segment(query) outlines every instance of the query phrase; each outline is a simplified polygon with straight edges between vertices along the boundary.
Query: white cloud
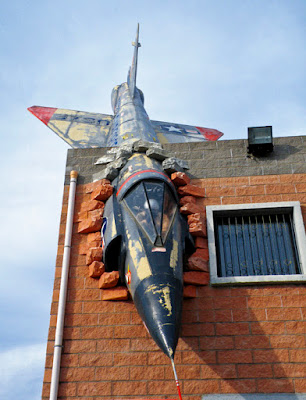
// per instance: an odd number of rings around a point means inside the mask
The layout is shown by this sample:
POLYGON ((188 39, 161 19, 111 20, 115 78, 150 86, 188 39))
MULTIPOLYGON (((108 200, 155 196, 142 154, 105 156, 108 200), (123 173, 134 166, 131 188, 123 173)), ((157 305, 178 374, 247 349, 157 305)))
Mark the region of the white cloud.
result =
POLYGON ((26 400, 39 400, 41 397, 42 384, 44 368, 44 363, 46 347, 46 343, 27 346, 23 346, 1 352, 0 355, 0 374, 1 378, 0 383, 0 399, 13 400, 19 399, 26 400))

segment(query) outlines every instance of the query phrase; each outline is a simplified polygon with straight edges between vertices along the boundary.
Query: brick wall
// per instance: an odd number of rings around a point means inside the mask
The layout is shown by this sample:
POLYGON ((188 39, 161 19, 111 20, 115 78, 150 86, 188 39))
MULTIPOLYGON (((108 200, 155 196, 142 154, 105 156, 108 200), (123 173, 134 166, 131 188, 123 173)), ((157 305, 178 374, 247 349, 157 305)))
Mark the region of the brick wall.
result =
MULTIPOLYGON (((304 285, 259 286, 215 288, 207 286, 197 288, 197 298, 184 300, 182 331, 175 358, 184 399, 200 400, 201 395, 207 393, 275 393, 306 392, 305 373, 305 303, 306 290, 304 285)), ((72 242, 72 252, 70 266, 59 393, 59 398, 67 400, 77 399, 92 400, 122 398, 155 398, 176 397, 176 388, 169 360, 164 356, 146 332, 132 302, 101 302, 101 292, 97 287, 97 282, 88 276, 88 268, 85 263, 85 256, 77 254, 83 236, 77 233, 75 224, 72 242)), ((204 207, 210 204, 229 204, 296 200, 301 202, 304 220, 306 216, 306 174, 277 175, 197 179, 193 183, 205 188, 206 197, 197 201, 204 207)), ((59 240, 47 351, 46 364, 42 399, 48 399, 50 381, 63 248, 69 186, 65 186, 59 240)), ((76 199, 76 213, 82 202, 90 198, 84 191, 84 185, 78 185, 76 199)))

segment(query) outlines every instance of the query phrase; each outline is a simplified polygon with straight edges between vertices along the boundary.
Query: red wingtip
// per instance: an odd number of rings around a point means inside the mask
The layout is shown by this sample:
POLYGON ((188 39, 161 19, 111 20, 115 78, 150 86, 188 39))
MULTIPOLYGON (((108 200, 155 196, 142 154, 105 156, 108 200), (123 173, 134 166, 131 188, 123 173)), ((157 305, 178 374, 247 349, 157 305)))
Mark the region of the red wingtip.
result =
POLYGON ((223 133, 215 129, 206 128, 200 127, 196 127, 202 134, 205 138, 206 140, 211 141, 216 141, 221 137, 223 136, 223 133))
POLYGON ((57 109, 58 108, 44 107, 37 106, 33 106, 28 108, 29 111, 45 124, 48 125, 49 121, 57 109))

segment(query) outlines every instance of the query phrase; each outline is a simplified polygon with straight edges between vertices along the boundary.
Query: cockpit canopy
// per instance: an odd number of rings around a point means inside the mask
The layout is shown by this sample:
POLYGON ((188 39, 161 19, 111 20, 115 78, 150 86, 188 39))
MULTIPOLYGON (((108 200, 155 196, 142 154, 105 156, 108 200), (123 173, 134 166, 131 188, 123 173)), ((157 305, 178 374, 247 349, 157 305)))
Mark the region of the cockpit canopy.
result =
POLYGON ((150 180, 146 181, 142 181, 131 189, 124 198, 125 203, 139 226, 144 232, 154 246, 163 247, 165 243, 177 209, 177 204, 167 184, 161 181, 150 180))

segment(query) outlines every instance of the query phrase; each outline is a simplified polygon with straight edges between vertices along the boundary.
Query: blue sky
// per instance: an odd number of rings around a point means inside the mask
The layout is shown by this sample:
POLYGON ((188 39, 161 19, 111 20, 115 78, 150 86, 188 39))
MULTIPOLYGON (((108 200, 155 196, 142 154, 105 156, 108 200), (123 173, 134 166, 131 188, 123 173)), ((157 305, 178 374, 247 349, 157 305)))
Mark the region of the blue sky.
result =
POLYGON ((142 44, 139 55, 138 86, 144 91, 146 110, 152 119, 216 128, 224 133, 224 139, 246 138, 248 126, 273 125, 274 136, 305 135, 306 127, 306 64, 305 28, 306 6, 305 0, 237 0, 141 1, 67 0, 63 1, 11 0, 0 5, 0 71, 1 197, 0 214, 2 225, 0 233, 1 253, 0 308, 0 398, 8 400, 40 400, 57 241, 67 145, 27 111, 27 107, 37 105, 106 113, 111 114, 110 95, 113 86, 125 81, 133 50, 131 43, 135 36, 137 22, 140 22, 140 40, 142 44))

